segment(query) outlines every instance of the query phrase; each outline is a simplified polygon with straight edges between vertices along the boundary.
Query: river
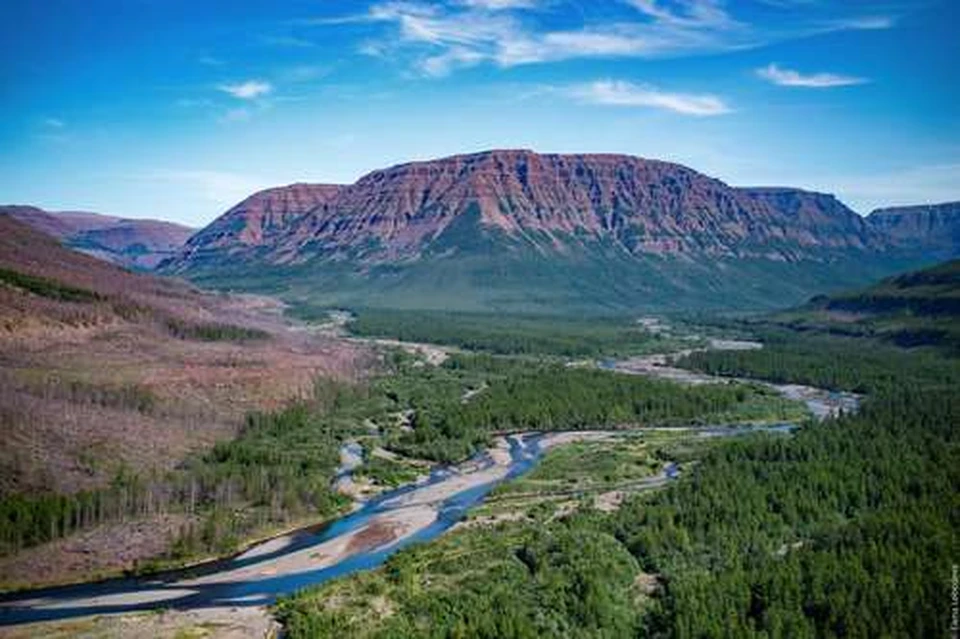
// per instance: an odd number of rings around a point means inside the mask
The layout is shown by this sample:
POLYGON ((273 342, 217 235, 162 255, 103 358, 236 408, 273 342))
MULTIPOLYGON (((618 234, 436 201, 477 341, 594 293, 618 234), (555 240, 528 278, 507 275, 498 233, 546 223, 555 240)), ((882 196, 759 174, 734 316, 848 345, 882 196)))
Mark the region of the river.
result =
MULTIPOLYGON (((426 480, 384 492, 322 528, 306 529, 263 542, 232 558, 145 578, 119 578, 93 583, 43 589, 0 597, 0 626, 168 608, 183 610, 206 610, 223 615, 240 608, 261 607, 299 589, 382 564, 392 554, 409 544, 433 540, 461 520, 468 509, 480 503, 496 484, 527 472, 550 446, 577 440, 610 437, 610 431, 541 434, 527 433, 498 438, 496 446, 459 466, 434 469, 426 480)), ((770 386, 787 396, 805 401, 815 415, 822 416, 856 408, 858 397, 807 387, 756 382, 770 386)), ((641 358, 619 362, 600 362, 601 367, 625 373, 657 376, 687 383, 729 381, 671 368, 658 358, 641 358)), ((716 427, 689 429, 703 436, 730 436, 759 430, 788 431, 796 427, 793 423, 762 427, 716 427)), ((358 465, 362 452, 354 442, 348 442, 341 452, 342 466, 337 482, 349 481, 350 471, 358 465)), ((655 482, 665 483, 678 477, 676 466, 668 465, 655 482)))

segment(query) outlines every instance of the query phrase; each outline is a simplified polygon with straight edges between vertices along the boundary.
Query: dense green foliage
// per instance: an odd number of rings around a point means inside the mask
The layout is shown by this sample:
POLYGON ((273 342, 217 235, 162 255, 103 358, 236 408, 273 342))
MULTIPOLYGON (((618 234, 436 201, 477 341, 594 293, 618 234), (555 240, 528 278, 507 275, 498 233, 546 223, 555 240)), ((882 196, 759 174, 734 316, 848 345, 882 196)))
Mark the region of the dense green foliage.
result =
POLYGON ((65 284, 52 279, 27 274, 7 268, 0 268, 0 284, 10 285, 33 294, 59 301, 70 302, 95 302, 103 299, 101 295, 93 291, 65 284))
POLYGON ((436 542, 399 553, 380 570, 312 589, 280 605, 280 615, 292 637, 354 636, 359 637, 571 637, 651 635, 669 637, 943 636, 948 630, 950 567, 960 548, 953 532, 960 523, 960 452, 955 425, 960 422, 960 395, 948 390, 906 391, 875 397, 861 413, 803 429, 793 437, 757 436, 712 447, 686 478, 663 492, 635 498, 610 516, 589 509, 550 524, 513 524, 462 531, 436 542), (652 600, 641 597, 636 584, 653 581, 642 572, 659 575, 652 600))
POLYGON ((553 528, 543 530, 511 528, 492 531, 478 530, 456 535, 394 555, 382 569, 341 584, 336 582, 311 595, 280 604, 279 617, 291 637, 480 637, 485 638, 592 637, 612 639, 634 635, 639 626, 632 586, 639 564, 611 535, 596 530, 553 528))
POLYGON ((658 425, 666 426, 693 423, 724 423, 749 419, 784 419, 802 416, 796 406, 763 387, 742 385, 710 385, 687 387, 669 382, 590 369, 572 368, 554 364, 513 364, 483 357, 457 356, 444 363, 442 370, 425 373, 431 378, 446 372, 487 373, 488 387, 468 401, 436 401, 440 386, 429 384, 394 395, 413 412, 411 423, 413 430, 402 435, 391 446, 406 455, 440 461, 454 461, 464 458, 486 443, 491 432, 578 430, 602 427, 658 425))
POLYGON ((744 351, 714 351, 696 352, 675 361, 677 365, 716 375, 757 377, 779 383, 801 383, 825 388, 865 393, 909 385, 915 387, 940 385, 957 387, 960 383, 960 360, 924 351, 906 351, 899 348, 857 339, 831 336, 799 336, 788 331, 767 328, 763 333, 765 344, 763 349, 744 351))
MULTIPOLYGON (((713 372, 756 375, 870 393, 860 412, 805 427, 792 436, 756 435, 703 447, 678 482, 661 491, 637 495, 612 514, 599 513, 583 502, 573 515, 557 520, 524 521, 462 530, 436 542, 398 553, 382 569, 324 585, 285 601, 278 609, 292 636, 423 637, 476 636, 519 637, 657 636, 662 637, 896 637, 945 636, 950 626, 950 579, 960 548, 955 532, 960 524, 960 400, 957 361, 926 351, 904 351, 861 340, 792 334, 772 329, 770 351, 715 353, 684 360, 713 372)), ((581 482, 584 469, 616 477, 626 461, 620 452, 601 459, 592 446, 580 446, 547 460, 540 483, 581 482)), ((497 490, 503 496, 518 492, 529 498, 538 484, 533 475, 497 490)), ((501 395, 493 386, 469 402, 501 395)), ((509 383, 523 389, 527 381, 515 378, 509 383)), ((559 395, 572 392, 560 382, 559 395)))
POLYGON ((634 502, 617 513, 609 525, 647 569, 663 574, 668 580, 659 622, 671 636, 943 636, 948 625, 947 590, 951 561, 960 549, 953 532, 960 523, 960 449, 955 425, 960 422, 960 394, 950 391, 892 392, 867 403, 862 413, 805 429, 792 438, 733 442, 708 454, 690 479, 644 503, 634 502))
MULTIPOLYGON (((338 466, 338 447, 348 438, 357 438, 371 446, 383 445, 407 456, 436 461, 461 461, 487 445, 494 431, 569 430, 619 424, 669 424, 799 416, 798 407, 761 388, 738 385, 687 388, 663 382, 593 370, 569 369, 555 364, 479 355, 459 355, 436 368, 396 351, 385 363, 385 373, 362 385, 318 382, 312 397, 274 413, 250 415, 242 432, 234 440, 217 444, 209 453, 192 458, 171 474, 124 483, 122 490, 109 489, 69 496, 24 496, 0 500, 3 552, 54 539, 94 525, 155 512, 186 512, 197 521, 184 527, 175 551, 180 555, 229 550, 250 533, 304 519, 330 517, 347 502, 330 488, 338 466), (463 399, 470 390, 483 389, 468 400, 463 399), (379 435, 371 435, 368 424, 376 425, 379 435)), ((410 465, 367 455, 357 474, 388 486, 412 479, 418 472, 410 465)), ((136 388, 97 389, 96 400, 104 403, 123 402, 148 412, 152 396, 136 388)))
POLYGON ((261 293, 282 297, 296 312, 315 317, 331 308, 370 308, 568 316, 573 315, 603 317, 614 314, 684 310, 770 309, 800 303, 817 293, 859 286, 918 263, 915 258, 853 251, 818 251, 801 260, 728 259, 692 254, 677 256, 625 251, 622 246, 580 233, 545 233, 532 230, 515 236, 483 224, 478 215, 462 214, 416 258, 384 262, 359 255, 333 261, 324 257, 285 265, 247 260, 196 260, 185 275, 205 287, 261 293))
POLYGON ((909 348, 924 346, 955 357, 960 355, 960 322, 956 321, 960 313, 960 260, 953 260, 934 267, 889 278, 867 288, 846 292, 831 296, 821 295, 813 298, 805 305, 750 322, 754 331, 779 327, 811 334, 851 336, 909 348))
POLYGON ((823 299, 822 303, 826 308, 880 314, 899 312, 907 312, 917 315, 944 315, 955 316, 960 315, 960 260, 953 260, 934 267, 888 278, 875 285, 860 291, 838 295, 823 299))
POLYGON ((246 327, 223 323, 214 322, 200 323, 190 322, 177 318, 168 318, 165 323, 170 334, 180 339, 190 339, 204 341, 245 341, 265 339, 269 337, 269 333, 261 329, 246 327))
POLYGON ((411 342, 425 342, 455 346, 466 350, 515 355, 554 355, 566 357, 596 357, 604 355, 628 355, 669 349, 677 340, 647 332, 632 318, 594 318, 580 320, 538 316, 475 314, 443 312, 380 310, 361 310, 348 324, 351 333, 360 336, 388 338, 411 342))

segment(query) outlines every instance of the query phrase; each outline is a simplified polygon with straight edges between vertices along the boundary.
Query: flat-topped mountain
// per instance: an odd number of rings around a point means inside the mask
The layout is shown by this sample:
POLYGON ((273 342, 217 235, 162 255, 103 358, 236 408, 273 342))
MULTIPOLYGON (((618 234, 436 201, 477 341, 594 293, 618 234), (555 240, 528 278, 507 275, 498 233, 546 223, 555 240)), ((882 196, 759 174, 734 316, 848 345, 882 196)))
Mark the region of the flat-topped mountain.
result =
POLYGON ((873 211, 867 218, 868 223, 889 236, 895 241, 905 246, 928 251, 931 257, 944 258, 960 255, 960 201, 938 204, 884 208, 873 211))
POLYGON ((179 250, 193 233, 194 229, 170 222, 144 219, 128 219, 82 211, 66 211, 50 212, 37 207, 20 205, 0 206, 0 215, 8 215, 42 232, 57 238, 70 247, 123 266, 139 269, 150 269, 179 250))
POLYGON ((517 305, 542 310, 556 305, 602 307, 723 305, 736 302, 764 305, 796 301, 822 289, 822 283, 846 287, 891 272, 875 259, 893 247, 889 238, 831 195, 786 188, 737 188, 678 164, 624 155, 602 154, 540 154, 525 150, 496 150, 404 164, 371 172, 350 185, 297 184, 256 193, 192 237, 184 249, 161 268, 213 284, 276 292, 317 303, 482 308, 517 305))
POLYGON ((259 259, 269 263, 299 263, 315 259, 351 256, 374 262, 417 259, 449 230, 473 214, 477 229, 498 233, 551 252, 572 241, 604 241, 630 254, 748 256, 793 260, 811 248, 861 248, 882 246, 885 239, 832 196, 787 189, 737 189, 680 165, 622 155, 559 155, 507 150, 495 151, 404 164, 373 172, 348 186, 298 184, 264 191, 249 197, 194 237, 175 265, 189 269, 195 259, 214 258, 222 250, 232 254, 251 247, 259 259))

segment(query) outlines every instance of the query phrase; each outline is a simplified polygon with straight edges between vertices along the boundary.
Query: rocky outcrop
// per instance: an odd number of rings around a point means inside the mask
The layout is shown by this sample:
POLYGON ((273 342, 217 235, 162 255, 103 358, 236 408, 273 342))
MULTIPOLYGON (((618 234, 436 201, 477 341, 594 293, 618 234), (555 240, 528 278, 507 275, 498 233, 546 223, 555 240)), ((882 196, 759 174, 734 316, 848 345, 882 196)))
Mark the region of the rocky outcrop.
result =
POLYGON ((299 184, 261 192, 239 204, 191 239, 184 251, 168 265, 173 270, 187 270, 199 261, 207 263, 225 257, 281 264, 315 260, 356 258, 369 264, 418 259, 439 238, 473 212, 478 230, 531 243, 546 252, 581 242, 600 242, 632 255, 688 255, 745 258, 758 257, 789 261, 800 259, 817 250, 883 248, 885 238, 832 196, 789 189, 739 189, 677 164, 622 155, 598 154, 540 154, 524 150, 499 150, 398 165, 371 173, 349 186, 299 184))
POLYGON ((960 255, 960 201, 939 204, 884 208, 873 211, 867 218, 867 222, 874 228, 888 236, 901 245, 918 250, 928 251, 931 257, 949 258, 960 255))

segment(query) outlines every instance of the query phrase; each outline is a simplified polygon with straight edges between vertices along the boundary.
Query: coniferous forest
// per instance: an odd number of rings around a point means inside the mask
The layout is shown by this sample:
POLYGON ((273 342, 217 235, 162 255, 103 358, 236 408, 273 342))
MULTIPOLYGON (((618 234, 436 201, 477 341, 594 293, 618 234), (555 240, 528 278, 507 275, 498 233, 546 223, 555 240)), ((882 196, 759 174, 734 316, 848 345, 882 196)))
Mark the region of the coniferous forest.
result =
MULTIPOLYGON (((680 481, 661 491, 636 495, 610 514, 585 505, 566 516, 464 529, 436 542, 400 552, 380 570, 309 590, 280 604, 279 614, 292 636, 429 637, 945 637, 950 627, 951 568, 960 552, 956 531, 960 525, 960 395, 954 382, 957 362, 926 354, 880 350, 876 357, 836 359, 839 349, 862 348, 863 344, 840 341, 829 351, 804 349, 799 338, 789 350, 807 360, 788 381, 810 381, 832 376, 840 387, 871 390, 860 411, 804 427, 791 436, 759 434, 703 448, 680 481), (901 362, 914 356, 939 363, 919 378, 901 362)), ((736 372, 762 374, 763 360, 751 367, 744 363, 736 372)))

